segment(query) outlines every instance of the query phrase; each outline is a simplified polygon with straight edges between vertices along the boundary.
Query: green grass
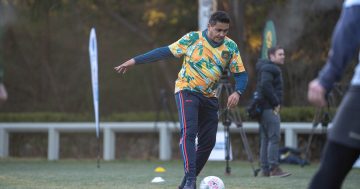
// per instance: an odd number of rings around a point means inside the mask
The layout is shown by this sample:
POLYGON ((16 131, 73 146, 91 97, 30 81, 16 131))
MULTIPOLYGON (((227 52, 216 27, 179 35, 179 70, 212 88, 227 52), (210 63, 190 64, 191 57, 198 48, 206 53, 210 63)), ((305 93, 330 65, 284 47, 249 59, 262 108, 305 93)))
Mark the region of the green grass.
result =
MULTIPOLYGON (((176 160, 167 162, 155 161, 126 160, 120 161, 101 162, 101 167, 97 169, 95 160, 63 160, 51 162, 41 159, 12 159, 0 159, 0 189, 11 189, 35 189, 44 188, 48 189, 75 188, 97 189, 101 188, 108 189, 115 188, 132 189, 147 188, 151 189, 172 188, 176 188, 181 180, 183 174, 181 161, 176 160), (160 176, 164 178, 166 182, 158 184, 154 184, 150 182, 156 176, 160 176), (157 166, 161 166, 166 169, 166 173, 155 173, 154 170, 157 166)), ((248 162, 238 161, 234 161, 229 163, 233 174, 229 176, 224 176, 225 162, 209 162, 198 179, 198 185, 203 177, 211 175, 219 176, 224 182, 227 189, 297 189, 306 188, 310 179, 317 168, 318 164, 303 167, 291 165, 281 165, 284 170, 292 172, 292 176, 285 178, 273 178, 253 177, 253 172, 248 162)), ((343 187, 351 189, 359 188, 360 182, 360 169, 353 169, 347 177, 343 187)))

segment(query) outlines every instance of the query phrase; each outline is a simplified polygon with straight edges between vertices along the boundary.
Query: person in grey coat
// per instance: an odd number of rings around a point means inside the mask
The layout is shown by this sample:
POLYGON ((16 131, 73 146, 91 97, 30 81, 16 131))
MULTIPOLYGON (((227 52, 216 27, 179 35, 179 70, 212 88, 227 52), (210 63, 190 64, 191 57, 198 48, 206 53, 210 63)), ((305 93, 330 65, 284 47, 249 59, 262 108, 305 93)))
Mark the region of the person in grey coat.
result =
POLYGON ((283 81, 281 69, 278 65, 284 64, 285 57, 284 48, 277 46, 268 49, 268 56, 269 60, 259 60, 256 66, 257 74, 257 79, 256 92, 260 97, 263 111, 259 121, 260 125, 261 146, 260 147, 260 157, 262 173, 262 176, 279 177, 285 177, 291 175, 290 173, 282 171, 279 165, 278 152, 279 154, 280 132, 280 108, 282 103, 283 93, 283 81))

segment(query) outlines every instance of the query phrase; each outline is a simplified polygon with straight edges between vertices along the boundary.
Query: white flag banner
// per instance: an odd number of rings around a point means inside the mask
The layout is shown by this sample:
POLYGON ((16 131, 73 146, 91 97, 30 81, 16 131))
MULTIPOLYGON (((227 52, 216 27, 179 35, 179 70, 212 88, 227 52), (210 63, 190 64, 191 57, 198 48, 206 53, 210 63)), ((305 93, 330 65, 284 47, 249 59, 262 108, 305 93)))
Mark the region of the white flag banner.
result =
POLYGON ((100 127, 99 122, 99 96, 98 77, 98 61, 97 44, 95 28, 92 28, 90 33, 89 44, 89 50, 90 60, 91 72, 92 86, 93 98, 94 108, 95 118, 96 132, 96 136, 99 138, 100 127))

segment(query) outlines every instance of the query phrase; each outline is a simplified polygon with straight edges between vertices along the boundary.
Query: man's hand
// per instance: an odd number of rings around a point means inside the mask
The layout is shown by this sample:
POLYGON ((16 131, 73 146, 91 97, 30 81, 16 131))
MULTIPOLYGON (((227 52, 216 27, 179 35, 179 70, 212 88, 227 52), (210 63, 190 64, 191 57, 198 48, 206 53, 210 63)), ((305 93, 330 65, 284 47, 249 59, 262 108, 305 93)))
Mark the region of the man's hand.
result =
POLYGON ((127 70, 131 67, 135 65, 135 60, 133 59, 131 59, 127 61, 120 65, 116 67, 113 68, 119 73, 125 74, 127 70))
POLYGON ((237 92, 234 92, 228 97, 227 108, 231 108, 235 107, 238 103, 239 102, 240 96, 237 92))
POLYGON ((325 106, 327 103, 325 97, 326 90, 325 89, 320 83, 317 79, 315 79, 309 83, 308 90, 308 98, 309 102, 316 106, 321 107, 325 106))
POLYGON ((273 111, 275 115, 279 115, 281 106, 280 105, 276 106, 273 110, 273 111))

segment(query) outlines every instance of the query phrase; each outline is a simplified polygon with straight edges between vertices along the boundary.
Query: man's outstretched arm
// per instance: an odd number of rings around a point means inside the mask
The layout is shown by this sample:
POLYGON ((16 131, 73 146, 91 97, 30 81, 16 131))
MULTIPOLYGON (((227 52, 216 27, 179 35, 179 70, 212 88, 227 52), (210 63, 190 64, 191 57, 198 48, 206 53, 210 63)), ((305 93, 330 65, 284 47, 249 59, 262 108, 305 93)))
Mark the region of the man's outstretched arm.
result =
POLYGON ((131 67, 138 64, 143 64, 157 61, 158 60, 162 60, 168 58, 174 57, 174 56, 171 52, 168 46, 164 46, 164 47, 157 48, 146 53, 135 57, 114 68, 118 73, 126 73, 127 70, 131 67))

